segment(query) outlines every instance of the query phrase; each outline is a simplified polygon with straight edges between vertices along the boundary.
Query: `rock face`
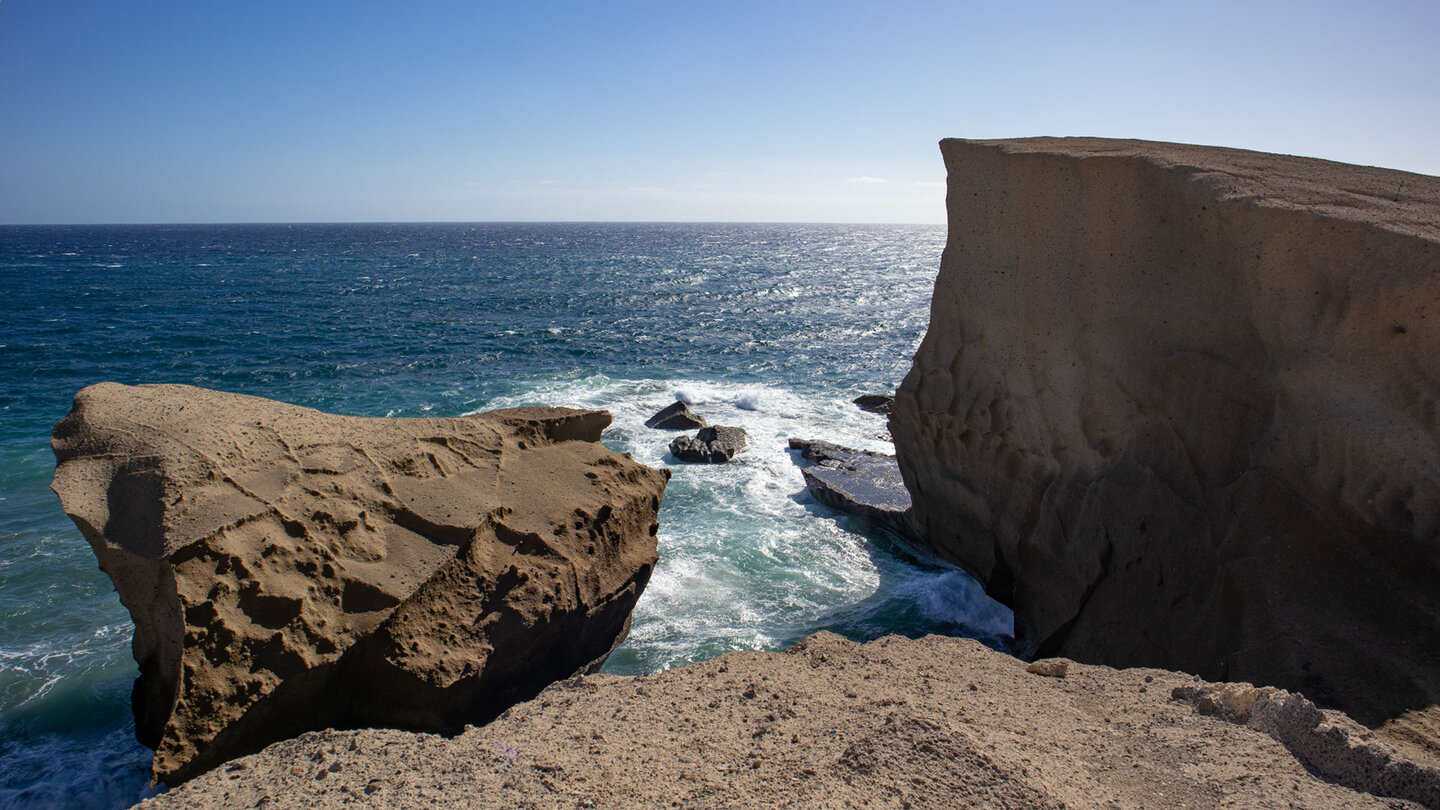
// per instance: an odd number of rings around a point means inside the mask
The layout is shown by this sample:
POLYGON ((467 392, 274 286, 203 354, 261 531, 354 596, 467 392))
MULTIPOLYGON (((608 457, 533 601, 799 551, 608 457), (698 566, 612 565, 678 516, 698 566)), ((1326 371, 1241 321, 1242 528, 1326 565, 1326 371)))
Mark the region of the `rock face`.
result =
POLYGON ((1426 710, 1440 702, 1440 226, 1440 178, 1246 151, 1133 141, 1046 139, 941 142, 948 173, 949 235, 932 302, 930 328, 897 395, 890 426, 919 527, 936 550, 974 572, 992 596, 1015 608, 1017 639, 1026 654, 1185 670, 1213 679, 1240 679, 1302 691, 1322 705, 1341 707, 1371 726, 1394 720, 1389 730, 1425 737, 1426 710))
POLYGON ((646 427, 654 429, 677 430, 687 430, 707 427, 708 423, 705 419, 697 415, 683 401, 678 401, 658 412, 645 422, 646 427))
POLYGON ((627 678, 599 675, 558 683, 491 723, 454 739, 384 730, 313 733, 282 742, 143 804, 144 808, 326 808, 364 804, 386 808, 641 807, 863 807, 950 810, 957 807, 1134 810, 1141 808, 1411 808, 1440 806, 1440 771, 1374 743, 1350 745, 1367 733, 1339 713, 1319 711, 1298 695, 1237 696, 1247 719, 1212 711, 1216 687, 1178 673, 1069 664, 1064 679, 1027 673, 1025 663, 966 639, 890 637, 862 645, 822 632, 781 653, 740 652, 652 676, 627 678))
POLYGON ((656 557, 656 515, 667 476, 608 451, 598 441, 608 413, 530 407, 450 419, 374 419, 331 415, 262 399, 174 385, 129 387, 105 382, 82 390, 52 436, 58 463, 53 487, 96 554, 135 622, 134 653, 141 672, 133 693, 138 737, 155 750, 153 777, 173 785, 226 760, 305 730, 329 727, 388 726, 453 733, 603 659, 627 631, 632 606, 649 579, 656 557))
POLYGON ((910 542, 920 542, 911 517, 911 497, 903 482, 895 457, 875 452, 857 450, 827 442, 792 438, 788 442, 790 448, 801 451, 802 457, 813 462, 815 466, 801 469, 807 489, 816 500, 834 509, 861 517, 892 532, 910 542))
POLYGON ((730 461, 740 450, 747 446, 748 440, 747 434, 742 428, 725 426, 712 426, 701 429, 694 437, 678 437, 669 444, 670 453, 682 461, 697 463, 721 463, 730 461))

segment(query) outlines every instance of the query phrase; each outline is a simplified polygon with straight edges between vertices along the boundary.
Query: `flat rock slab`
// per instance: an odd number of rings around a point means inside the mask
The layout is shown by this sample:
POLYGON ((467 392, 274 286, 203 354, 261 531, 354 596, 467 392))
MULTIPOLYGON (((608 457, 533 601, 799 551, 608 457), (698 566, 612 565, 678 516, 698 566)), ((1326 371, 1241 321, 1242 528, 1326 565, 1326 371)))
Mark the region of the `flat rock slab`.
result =
POLYGON ((814 466, 802 468, 807 489, 816 500, 832 508, 864 518, 911 541, 920 541, 911 516, 911 495, 905 487, 895 456, 853 449, 828 442, 790 438, 789 447, 800 451, 803 458, 814 462, 814 466))
POLYGON ((400 808, 624 807, 991 808, 1130 810, 1154 807, 1391 810, 1435 806, 1435 768, 1405 760, 1379 744, 1348 745, 1361 730, 1345 716, 1316 710, 1296 694, 1228 692, 1190 676, 1159 670, 1118 670, 1070 663, 1065 679, 1029 674, 1024 662, 965 639, 890 637, 862 645, 822 632, 782 653, 740 652, 651 676, 628 678, 599 675, 558 683, 485 727, 471 729, 454 739, 381 730, 312 733, 271 747, 141 805, 146 808, 325 808, 360 805, 400 808), (1399 793, 1383 799, 1369 789, 1399 793))
POLYGON ((138 738, 155 749, 153 777, 173 785, 219 763, 299 732, 328 727, 385 726, 453 733, 602 660, 627 633, 630 613, 656 562, 656 515, 668 475, 611 452, 598 442, 609 413, 551 408, 523 408, 450 419, 376 419, 333 415, 258 398, 174 385, 129 387, 106 382, 82 390, 52 436, 57 462, 53 488, 93 549, 135 623, 133 651, 141 671, 133 693, 138 738))

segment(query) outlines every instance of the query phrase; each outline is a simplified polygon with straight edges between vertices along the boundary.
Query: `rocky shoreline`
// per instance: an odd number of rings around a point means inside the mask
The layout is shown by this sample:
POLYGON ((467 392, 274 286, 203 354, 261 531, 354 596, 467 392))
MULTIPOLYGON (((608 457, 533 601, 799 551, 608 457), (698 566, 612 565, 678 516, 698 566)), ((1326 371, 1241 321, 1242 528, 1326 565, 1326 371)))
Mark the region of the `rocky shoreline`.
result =
MULTIPOLYGON (((862 397, 856 404, 888 416, 896 457, 795 438, 810 493, 966 569, 1015 614, 1020 660, 964 639, 888 637, 862 645, 821 633, 782 653, 737 653, 648 677, 581 676, 615 646, 656 559, 656 518, 667 476, 599 446, 608 413, 525 408, 450 420, 363 420, 182 386, 88 387, 55 430, 56 489, 136 620, 136 719, 141 739, 157 748, 153 775, 179 787, 149 802, 152 807, 506 806, 1089 807, 1440 807, 1440 331, 1440 179, 1277 155, 1141 141, 1044 139, 945 142, 951 224, 926 336, 896 397, 862 397)), ((723 464, 748 444, 742 428, 711 426, 679 402, 652 418, 655 429, 701 431, 670 443, 675 460, 723 464)))

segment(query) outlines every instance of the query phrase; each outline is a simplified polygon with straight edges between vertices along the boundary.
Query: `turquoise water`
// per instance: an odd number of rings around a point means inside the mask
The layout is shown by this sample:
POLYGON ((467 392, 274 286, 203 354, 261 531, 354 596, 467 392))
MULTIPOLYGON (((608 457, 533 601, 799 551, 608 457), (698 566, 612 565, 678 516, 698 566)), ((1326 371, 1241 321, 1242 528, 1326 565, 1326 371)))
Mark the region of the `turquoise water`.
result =
POLYGON ((0 807, 125 807, 143 795, 148 751, 134 742, 127 697, 136 670, 129 653, 130 623, 89 549, 47 488, 53 465, 47 437, 79 388, 96 381, 180 382, 264 396, 335 412, 375 416, 447 416, 528 403, 604 408, 615 415, 603 441, 647 464, 674 468, 661 513, 660 563, 635 612, 631 637, 605 666, 616 674, 655 671, 738 649, 778 649, 820 628, 863 639, 894 632, 964 634, 1002 645, 1011 619, 965 575, 910 556, 881 535, 810 500, 786 438, 822 438, 866 449, 890 451, 884 418, 849 404, 859 394, 891 391, 903 375, 928 319, 929 295, 944 238, 943 227, 920 226, 593 224, 0 227, 0 671, 0 807), (672 433, 644 429, 643 419, 679 397, 712 422, 746 427, 753 445, 728 466, 679 466, 664 453, 672 433))

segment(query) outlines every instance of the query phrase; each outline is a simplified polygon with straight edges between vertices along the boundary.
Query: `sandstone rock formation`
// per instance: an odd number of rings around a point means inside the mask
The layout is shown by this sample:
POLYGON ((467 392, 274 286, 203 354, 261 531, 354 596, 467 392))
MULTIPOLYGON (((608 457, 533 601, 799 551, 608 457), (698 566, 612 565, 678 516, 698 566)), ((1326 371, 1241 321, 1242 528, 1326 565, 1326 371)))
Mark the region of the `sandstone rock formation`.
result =
POLYGON ((1260 810, 1440 807, 1435 763, 1411 761, 1375 742, 1341 746, 1333 728, 1363 734, 1342 714, 1303 711, 1303 699, 1290 695, 1257 713, 1280 723, 1246 722, 1202 707, 1213 686, 1176 673, 1070 664, 1064 678, 1028 674, 1025 663, 966 639, 890 637, 862 645, 823 632, 782 653, 740 652, 652 676, 627 678, 599 675, 558 683, 490 724, 451 739, 392 731, 322 732, 282 742, 143 804, 144 808, 323 808, 360 805, 393 808, 633 807, 770 808, 1058 808, 1106 810, 1240 807, 1260 810))
POLYGON ((815 464, 801 469, 807 489, 816 500, 834 509, 858 516, 892 532, 904 540, 916 543, 921 542, 910 515, 911 497, 904 485, 895 457, 875 452, 857 450, 828 442, 790 438, 788 442, 790 448, 800 451, 802 457, 815 464))
POLYGON ((949 235, 932 302, 930 328, 897 395, 890 425, 918 524, 936 550, 975 573, 993 597, 1013 607, 1021 651, 1123 665, 1155 666, 1294 689, 1417 742, 1440 740, 1430 708, 1440 702, 1440 281, 1440 178, 1237 150, 1130 141, 1042 138, 1011 141, 943 141, 948 176, 949 235))
POLYGON ((645 422, 646 427, 654 429, 677 430, 685 430, 708 427, 708 423, 704 418, 699 416, 692 411, 684 401, 678 401, 658 412, 645 422))
POLYGON ((656 562, 656 516, 667 475, 610 452, 598 443, 609 414, 553 408, 524 408, 450 419, 378 419, 338 416, 256 398, 175 385, 128 387, 106 382, 82 390, 52 436, 58 462, 53 487, 97 555, 135 622, 134 654, 142 672, 132 694, 139 738, 155 749, 154 778, 174 785, 230 758, 309 729, 376 725, 453 733, 603 659, 627 631, 630 613, 656 562))
POLYGON ((681 436, 673 440, 668 447, 670 451, 678 460, 694 463, 721 463, 729 461, 748 444, 748 437, 743 428, 727 426, 710 426, 701 429, 694 437, 681 436))

